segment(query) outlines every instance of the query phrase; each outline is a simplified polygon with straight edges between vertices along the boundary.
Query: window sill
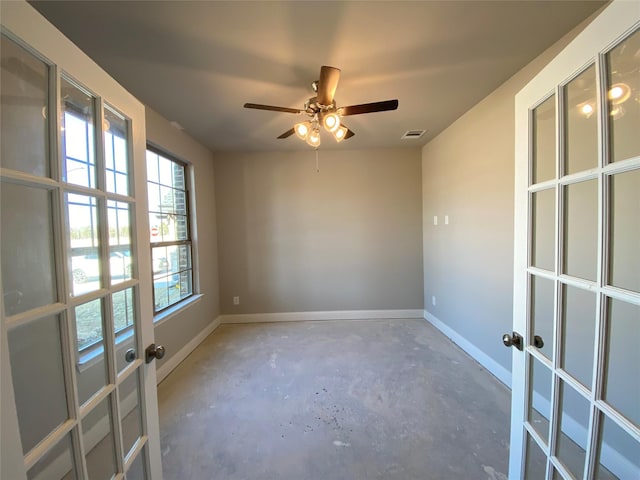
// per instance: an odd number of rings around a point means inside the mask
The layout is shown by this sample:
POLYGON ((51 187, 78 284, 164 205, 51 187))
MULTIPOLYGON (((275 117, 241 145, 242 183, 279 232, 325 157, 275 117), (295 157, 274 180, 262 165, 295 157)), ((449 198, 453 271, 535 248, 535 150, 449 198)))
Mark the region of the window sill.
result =
MULTIPOLYGON (((93 366, 104 360, 104 349, 101 341, 100 343, 91 347, 88 347, 84 350, 80 352, 79 359, 76 365, 79 372, 81 373, 93 366)), ((116 350, 125 341, 134 335, 134 330, 129 326, 116 334, 116 350)))
POLYGON ((179 313, 183 310, 200 301, 205 294, 195 294, 182 301, 177 303, 156 315, 153 321, 155 327, 169 320, 179 313))
MULTIPOLYGON (((80 352, 79 360, 76 364, 77 369, 81 373, 93 366, 104 360, 104 350, 102 344, 99 343, 80 352)), ((168 321, 183 310, 200 301, 204 294, 195 294, 180 302, 179 302, 155 316, 153 321, 154 327, 168 321)), ((132 337, 134 333, 133 329, 129 327, 116 334, 116 348, 126 340, 132 337)))

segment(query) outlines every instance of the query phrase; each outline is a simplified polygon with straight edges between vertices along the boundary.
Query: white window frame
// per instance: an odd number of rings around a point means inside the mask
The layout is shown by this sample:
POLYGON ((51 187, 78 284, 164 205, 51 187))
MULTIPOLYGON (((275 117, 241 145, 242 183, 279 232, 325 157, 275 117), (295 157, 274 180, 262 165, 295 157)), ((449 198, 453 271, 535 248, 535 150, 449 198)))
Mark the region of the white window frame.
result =
MULTIPOLYGON (((187 226, 187 239, 167 242, 150 242, 152 278, 153 305, 154 323, 165 321, 177 312, 200 299, 202 295, 198 292, 197 257, 195 234, 196 219, 193 206, 194 178, 192 164, 170 152, 166 149, 147 141, 147 152, 162 157, 183 167, 184 173, 187 226), (188 245, 190 250, 190 268, 183 271, 191 271, 191 292, 186 296, 161 308, 156 309, 155 288, 154 279, 156 275, 154 271, 153 248, 159 246, 170 246, 173 245, 188 245)), ((159 186, 158 182, 151 181, 147 177, 147 188, 151 182, 159 186)), ((154 213, 148 209, 150 215, 154 213)))

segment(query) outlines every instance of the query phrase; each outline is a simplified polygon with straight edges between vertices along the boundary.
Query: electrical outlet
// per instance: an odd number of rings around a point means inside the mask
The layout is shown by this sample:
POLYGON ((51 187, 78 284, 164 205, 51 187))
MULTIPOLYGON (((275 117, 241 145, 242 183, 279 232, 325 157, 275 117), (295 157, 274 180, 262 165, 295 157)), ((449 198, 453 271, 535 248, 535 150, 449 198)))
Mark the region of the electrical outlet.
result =
POLYGON ((444 220, 445 225, 448 225, 449 223, 449 216, 447 215, 445 215, 444 220))
POLYGON ((439 217, 435 216, 433 218, 433 225, 437 226, 438 224, 438 218, 439 217))
POLYGON ((435 306, 436 306, 436 296, 432 296, 432 305, 435 306))
POLYGON ((240 303, 240 297, 238 296, 234 296, 233 299, 233 304, 235 305, 239 305, 240 303))

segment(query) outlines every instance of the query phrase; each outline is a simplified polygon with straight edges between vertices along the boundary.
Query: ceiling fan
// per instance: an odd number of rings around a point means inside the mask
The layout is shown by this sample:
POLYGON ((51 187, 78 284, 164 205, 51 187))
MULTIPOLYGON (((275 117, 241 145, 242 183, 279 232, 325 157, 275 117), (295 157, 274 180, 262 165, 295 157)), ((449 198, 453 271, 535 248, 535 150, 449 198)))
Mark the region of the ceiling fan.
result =
POLYGON ((320 144, 320 125, 332 134, 337 142, 350 138, 356 134, 342 123, 341 117, 369 113, 393 110, 398 108, 398 99, 341 107, 337 107, 334 96, 340 77, 341 70, 337 68, 328 66, 321 66, 319 80, 312 82, 312 87, 316 95, 306 101, 303 109, 299 109, 250 103, 245 103, 244 108, 274 111, 308 116, 310 119, 299 123, 276 138, 281 139, 287 138, 295 133, 300 139, 304 140, 311 146, 317 148, 320 144))

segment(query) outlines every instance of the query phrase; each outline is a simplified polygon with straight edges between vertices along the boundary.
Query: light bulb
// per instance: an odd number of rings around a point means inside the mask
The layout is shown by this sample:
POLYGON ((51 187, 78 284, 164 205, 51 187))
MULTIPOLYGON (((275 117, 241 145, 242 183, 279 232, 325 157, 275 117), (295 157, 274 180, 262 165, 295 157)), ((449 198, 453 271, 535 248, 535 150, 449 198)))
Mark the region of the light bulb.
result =
POLYGON ((337 142, 341 142, 345 137, 348 131, 347 127, 340 125, 333 133, 335 138, 337 142))
POLYGON ((300 139, 305 140, 306 140, 309 134, 310 128, 310 122, 306 121, 308 122, 305 122, 299 123, 294 126, 294 130, 296 134, 300 139))
POLYGON ((335 113, 328 113, 323 118, 323 124, 325 129, 330 132, 335 132, 340 126, 340 117, 335 113))
POLYGON ((590 115, 592 112, 593 114, 593 107, 592 105, 587 103, 582 106, 581 111, 584 115, 590 115))
POLYGON ((621 86, 615 86, 610 90, 609 95, 610 99, 614 100, 620 98, 623 94, 624 92, 621 86))
POLYGON ((320 133, 318 129, 317 128, 312 130, 306 140, 309 145, 316 148, 320 145, 321 142, 320 137, 320 133))
POLYGON ((608 93, 608 97, 612 104, 617 105, 626 102, 629 98, 631 94, 631 89, 627 84, 623 83, 618 83, 613 85, 610 89, 608 93))

